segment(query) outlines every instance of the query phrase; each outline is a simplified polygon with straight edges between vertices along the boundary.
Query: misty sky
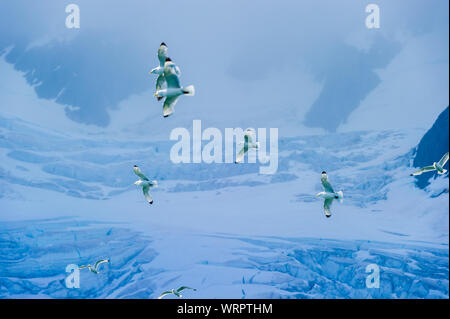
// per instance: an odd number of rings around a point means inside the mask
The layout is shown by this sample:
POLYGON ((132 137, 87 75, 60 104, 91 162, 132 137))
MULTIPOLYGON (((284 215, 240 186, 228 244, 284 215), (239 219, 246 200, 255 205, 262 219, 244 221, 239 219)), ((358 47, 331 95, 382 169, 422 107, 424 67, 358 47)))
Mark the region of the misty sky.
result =
MULTIPOLYGON (((145 118, 147 110, 163 109, 151 96, 154 91, 154 78, 147 72, 157 64, 156 51, 161 41, 168 43, 170 57, 180 66, 182 73, 181 81, 183 85, 195 84, 196 97, 183 97, 177 105, 175 116, 184 124, 196 118, 208 119, 211 124, 230 126, 236 125, 271 126, 286 122, 294 126, 317 127, 332 131, 345 124, 360 104, 387 106, 394 97, 411 95, 411 101, 421 101, 413 94, 432 94, 436 114, 448 105, 448 1, 353 1, 163 1, 72 1, 80 6, 82 27, 78 30, 65 28, 65 6, 72 2, 47 0, 35 1, 0 1, 0 52, 7 53, 4 59, 22 73, 39 98, 53 100, 64 108, 68 117, 75 122, 105 127, 111 124, 111 111, 117 110, 132 96, 141 95, 145 97, 136 100, 134 107, 145 118), (381 12, 381 28, 368 30, 365 25, 366 5, 373 2, 379 4, 381 12), (392 65, 406 72, 400 71, 388 71, 392 65), (395 79, 395 87, 389 83, 395 79)), ((407 102, 416 111, 424 105, 407 102)), ((0 90, 0 108, 6 107, 1 101, 0 90)), ((353 120, 352 125, 362 120, 353 120)))

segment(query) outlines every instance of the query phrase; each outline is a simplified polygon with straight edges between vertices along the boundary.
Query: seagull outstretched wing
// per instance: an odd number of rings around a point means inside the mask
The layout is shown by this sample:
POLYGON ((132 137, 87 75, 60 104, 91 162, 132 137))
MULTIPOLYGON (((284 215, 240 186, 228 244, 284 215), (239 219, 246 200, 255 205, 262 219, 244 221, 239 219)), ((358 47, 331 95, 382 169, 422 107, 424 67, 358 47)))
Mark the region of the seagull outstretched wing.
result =
POLYGON ((143 193, 146 199, 149 203, 150 204, 154 203, 153 202, 153 200, 149 193, 149 189, 150 187, 148 184, 143 186, 143 193))
POLYGON ((171 291, 166 291, 162 293, 158 298, 159 299, 161 299, 167 295, 174 293, 171 291))
POLYGON ((426 166, 411 174, 411 176, 417 176, 422 174, 423 173, 433 171, 435 170, 434 166, 426 166))
POLYGON ((252 137, 252 133, 248 131, 247 131, 244 136, 245 143, 250 144, 251 144, 253 140, 252 137))
POLYGON ((321 180, 322 184, 323 187, 326 192, 330 193, 334 193, 334 190, 331 185, 326 174, 322 174, 321 180))
POLYGON ((196 289, 194 288, 189 287, 185 286, 180 286, 182 287, 179 287, 176 291, 179 293, 184 290, 188 289, 196 291, 196 289))
POLYGON ((167 47, 163 41, 160 46, 158 50, 158 57, 160 64, 161 67, 164 67, 165 61, 168 56, 167 53, 167 47))
POLYGON ((139 178, 140 179, 144 181, 149 181, 149 179, 140 171, 139 167, 135 165, 133 168, 133 169, 135 173, 139 178))
POLYGON ((331 199, 325 199, 324 202, 324 209, 326 217, 330 217, 331 215, 331 210, 330 210, 333 200, 333 198, 329 198, 331 199))
POLYGON ((95 270, 98 270, 99 265, 103 264, 101 263, 106 263, 110 261, 109 259, 105 259, 97 261, 94 265, 95 270))
POLYGON ((238 163, 242 161, 244 157, 246 150, 245 145, 239 152, 236 157, 236 159, 235 163, 238 163))
POLYGON ((166 98, 163 105, 163 115, 164 117, 168 117, 170 115, 174 112, 174 107, 178 100, 178 96, 174 96, 170 97, 166 97, 166 98))
POLYGON ((447 162, 449 159, 449 153, 447 152, 441 159, 438 164, 442 167, 444 167, 444 166, 447 162))

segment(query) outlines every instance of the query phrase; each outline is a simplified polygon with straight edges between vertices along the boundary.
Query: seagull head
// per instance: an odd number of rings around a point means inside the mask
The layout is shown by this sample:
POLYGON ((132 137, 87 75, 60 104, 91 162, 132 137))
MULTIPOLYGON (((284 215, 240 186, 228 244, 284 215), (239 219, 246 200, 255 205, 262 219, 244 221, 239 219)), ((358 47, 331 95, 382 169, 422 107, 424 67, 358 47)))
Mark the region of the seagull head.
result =
POLYGON ((254 136, 255 132, 255 130, 251 128, 247 128, 245 131, 246 136, 247 135, 254 136))

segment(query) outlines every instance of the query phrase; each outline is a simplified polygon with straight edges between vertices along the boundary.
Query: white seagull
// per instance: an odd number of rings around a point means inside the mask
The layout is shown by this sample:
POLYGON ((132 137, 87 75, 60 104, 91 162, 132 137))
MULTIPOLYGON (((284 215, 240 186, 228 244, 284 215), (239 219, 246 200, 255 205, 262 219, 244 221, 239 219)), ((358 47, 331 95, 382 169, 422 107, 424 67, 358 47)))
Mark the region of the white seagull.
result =
POLYGON ((99 260, 93 265, 95 266, 89 265, 91 264, 80 266, 79 269, 89 268, 88 269, 95 274, 97 274, 99 273, 98 269, 100 264, 110 262, 110 259, 101 259, 103 260, 99 260))
POLYGON ((324 208, 325 214, 327 218, 331 217, 331 213, 330 208, 334 199, 338 199, 342 204, 343 200, 343 192, 341 191, 335 192, 330 183, 328 180, 328 177, 325 171, 323 171, 321 177, 321 179, 322 185, 325 191, 321 192, 320 192, 315 196, 324 198, 324 208))
POLYGON ((195 288, 191 288, 186 286, 182 286, 176 290, 172 289, 168 291, 163 292, 158 298, 158 299, 162 299, 165 296, 171 294, 173 294, 178 297, 180 298, 183 296, 179 293, 182 291, 186 289, 190 289, 196 291, 196 289, 195 288))
MULTIPOLYGON (((168 57, 167 52, 167 45, 163 42, 162 42, 158 50, 158 54, 159 66, 152 69, 149 73, 158 75, 156 83, 156 91, 157 91, 165 87, 166 83, 166 81, 163 72, 164 74, 164 66, 166 58, 168 57)), ((181 74, 180 70, 177 66, 176 71, 179 77, 180 73, 181 74)), ((162 99, 162 97, 157 97, 158 101, 162 99)))
POLYGON ((449 159, 449 153, 447 152, 440 160, 438 163, 434 162, 433 165, 424 167, 415 172, 409 175, 414 176, 416 176, 421 175, 421 174, 426 172, 437 171, 437 173, 441 175, 446 173, 448 171, 443 168, 449 159))
POLYGON ((152 181, 151 181, 142 173, 137 165, 134 165, 133 171, 139 178, 140 179, 133 184, 137 186, 142 186, 143 192, 143 193, 149 204, 153 204, 153 200, 149 193, 150 186, 151 187, 157 187, 157 185, 158 185, 156 180, 152 181))
POLYGON ((243 147, 239 152, 236 157, 236 161, 235 162, 236 164, 242 161, 246 152, 250 149, 259 149, 260 145, 259 142, 254 143, 253 140, 253 135, 254 131, 252 129, 248 129, 245 131, 244 138, 244 143, 239 143, 244 145, 243 146, 243 147))
POLYGON ((157 90, 154 96, 161 97, 166 97, 163 107, 163 116, 167 117, 174 112, 174 107, 180 95, 185 95, 192 96, 196 93, 193 85, 185 87, 181 87, 179 79, 179 75, 177 71, 178 67, 172 61, 170 58, 166 58, 164 66, 164 75, 167 85, 167 89, 161 89, 157 90))

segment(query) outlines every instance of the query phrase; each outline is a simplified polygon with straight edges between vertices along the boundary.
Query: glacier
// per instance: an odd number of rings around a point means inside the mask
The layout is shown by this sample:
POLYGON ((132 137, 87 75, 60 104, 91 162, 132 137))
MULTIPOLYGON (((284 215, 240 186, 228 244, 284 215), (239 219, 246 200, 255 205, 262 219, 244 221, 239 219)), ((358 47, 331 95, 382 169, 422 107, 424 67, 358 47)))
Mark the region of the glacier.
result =
POLYGON ((272 176, 258 175, 258 164, 173 164, 167 155, 173 142, 122 140, 93 136, 78 136, 47 129, 17 118, 0 117, 0 203, 1 207, 0 242, 0 298, 156 298, 161 291, 173 286, 186 284, 198 288, 187 296, 193 298, 449 298, 448 213, 448 176, 431 179, 429 188, 419 189, 409 176, 415 152, 414 146, 423 134, 422 130, 361 131, 279 138, 279 171, 272 176), (317 172, 327 170, 333 184, 345 193, 344 203, 333 204, 331 223, 323 217, 322 202, 313 196, 321 187, 317 172), (82 265, 107 256, 112 260, 98 276, 81 271, 81 286, 78 290, 65 288, 65 267, 69 264, 82 265), (150 208, 132 184, 136 178, 131 168, 136 162, 161 182, 153 195, 155 204, 150 208), (366 265, 376 263, 380 268, 380 289, 366 289, 366 265))

